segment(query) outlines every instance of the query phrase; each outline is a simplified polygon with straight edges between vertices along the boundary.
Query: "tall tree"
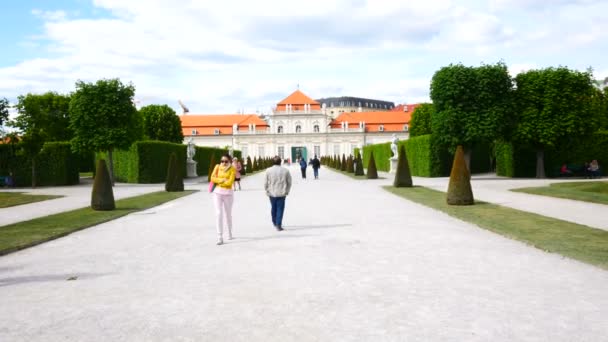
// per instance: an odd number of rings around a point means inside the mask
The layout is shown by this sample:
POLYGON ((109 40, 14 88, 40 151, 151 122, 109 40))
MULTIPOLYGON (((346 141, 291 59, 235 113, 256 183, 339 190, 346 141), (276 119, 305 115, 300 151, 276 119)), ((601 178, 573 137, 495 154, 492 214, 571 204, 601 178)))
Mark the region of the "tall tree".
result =
POLYGON ((591 133, 599 123, 598 113, 594 111, 593 97, 597 95, 590 72, 582 72, 568 69, 564 67, 531 70, 516 76, 517 125, 514 134, 515 140, 534 148, 537 156, 536 171, 536 178, 545 178, 544 161, 544 152, 546 148, 555 146, 559 142, 565 139, 574 139, 591 133))
POLYGON ((412 137, 430 134, 432 133, 432 116, 434 112, 434 107, 432 103, 424 103, 417 107, 412 114, 410 125, 409 129, 410 137, 412 137))
POLYGON ((72 134, 68 126, 69 122, 69 105, 70 97, 52 92, 48 92, 44 94, 32 94, 22 95, 18 97, 18 102, 16 106, 18 113, 17 117, 9 124, 14 127, 18 128, 21 134, 21 141, 25 154, 30 158, 32 165, 32 187, 36 187, 36 159, 46 141, 62 141, 69 140, 72 134))
POLYGON ((73 149, 77 151, 108 151, 110 179, 114 184, 113 161, 112 152, 117 149, 128 149, 132 143, 142 138, 142 118, 133 103, 135 88, 132 84, 125 85, 118 79, 103 79, 91 84, 80 81, 76 82, 76 90, 72 97, 70 104, 70 126, 74 132, 72 143, 73 149))
POLYGON ((8 110, 10 106, 8 100, 5 98, 0 98, 0 127, 2 127, 8 120, 9 116, 9 112, 8 110))
POLYGON ((442 68, 434 74, 431 84, 431 98, 435 107, 435 114, 432 119, 432 132, 437 135, 438 141, 453 151, 457 145, 463 145, 465 150, 465 160, 468 168, 470 164, 471 149, 475 144, 484 143, 490 143, 508 133, 512 126, 513 82, 504 63, 500 62, 494 65, 483 65, 479 67, 466 67, 460 64, 447 66, 442 68))
POLYGON ((166 141, 176 143, 182 143, 184 139, 182 131, 181 121, 172 108, 167 105, 149 105, 143 107, 139 110, 143 120, 144 135, 149 139, 154 140, 166 141))

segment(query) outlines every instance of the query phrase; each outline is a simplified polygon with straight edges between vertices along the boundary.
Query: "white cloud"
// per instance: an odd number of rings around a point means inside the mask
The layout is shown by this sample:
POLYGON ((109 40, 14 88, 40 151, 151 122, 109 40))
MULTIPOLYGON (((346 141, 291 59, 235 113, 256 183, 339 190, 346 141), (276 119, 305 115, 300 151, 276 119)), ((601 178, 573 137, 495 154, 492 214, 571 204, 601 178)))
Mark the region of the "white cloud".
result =
MULTIPOLYGON (((398 102, 427 102, 430 78, 441 66, 458 62, 477 65, 483 61, 494 62, 503 58, 506 62, 525 61, 511 65, 510 70, 516 72, 531 66, 546 66, 548 57, 561 56, 564 64, 582 59, 577 51, 605 47, 607 28, 601 14, 606 5, 599 1, 561 1, 547 10, 539 0, 494 1, 485 6, 447 0, 418 2, 355 0, 280 1, 276 0, 245 1, 101 0, 93 0, 94 5, 110 12, 114 16, 95 19, 76 16, 72 12, 35 10, 31 13, 44 22, 44 33, 20 43, 40 50, 39 57, 0 68, 0 93, 13 98, 22 93, 54 90, 62 92, 72 91, 76 80, 94 81, 98 79, 119 77, 124 82, 134 82, 143 105, 163 101, 178 110, 177 99, 182 99, 193 112, 226 112, 241 108, 255 109, 270 107, 294 90, 297 83, 312 97, 348 95, 377 98, 398 102), (555 17, 546 21, 547 11, 555 17)), ((587 61, 583 63, 606 70, 606 62, 587 61)))

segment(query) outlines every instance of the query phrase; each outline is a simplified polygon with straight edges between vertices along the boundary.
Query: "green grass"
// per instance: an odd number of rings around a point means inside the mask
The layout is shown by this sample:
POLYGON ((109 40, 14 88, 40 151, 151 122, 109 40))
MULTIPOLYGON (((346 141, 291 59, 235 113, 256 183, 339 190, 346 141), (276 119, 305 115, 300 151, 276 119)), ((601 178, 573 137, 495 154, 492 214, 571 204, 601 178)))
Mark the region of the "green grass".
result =
POLYGON ((0 208, 5 208, 25 204, 47 200, 61 197, 63 196, 43 195, 33 195, 17 192, 0 192, 0 208))
POLYGON ((608 181, 597 181, 593 182, 579 182, 553 183, 548 186, 540 187, 535 187, 515 189, 511 190, 512 191, 561 198, 583 201, 602 204, 608 204, 608 181))
POLYGON ((122 199, 116 201, 116 209, 112 211, 95 211, 88 207, 21 222, 0 227, 0 256, 26 248, 67 235, 73 232, 119 218, 125 215, 157 206, 166 202, 191 194, 196 191, 172 192, 158 192, 122 199))
POLYGON ((556 253, 603 268, 608 270, 608 231, 593 228, 548 217, 488 203, 480 202, 470 206, 451 206, 446 204, 446 193, 422 187, 406 188, 395 188, 391 186, 384 186, 386 190, 407 199, 444 212, 454 217, 515 240, 521 241, 547 252, 556 253))

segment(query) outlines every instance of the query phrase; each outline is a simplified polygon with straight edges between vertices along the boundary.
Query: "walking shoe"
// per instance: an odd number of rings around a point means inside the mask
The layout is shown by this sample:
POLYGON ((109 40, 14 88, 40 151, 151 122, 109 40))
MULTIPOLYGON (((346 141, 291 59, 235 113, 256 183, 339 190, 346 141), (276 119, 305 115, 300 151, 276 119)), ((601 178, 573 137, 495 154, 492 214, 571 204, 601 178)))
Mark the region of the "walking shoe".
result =
POLYGON ((231 235, 229 235, 228 240, 232 240, 235 238, 231 235))
POLYGON ((219 240, 216 244, 218 245, 222 245, 223 244, 223 240, 219 240))
POLYGON ((283 231, 284 229, 282 227, 278 226, 276 226, 277 231, 283 231))

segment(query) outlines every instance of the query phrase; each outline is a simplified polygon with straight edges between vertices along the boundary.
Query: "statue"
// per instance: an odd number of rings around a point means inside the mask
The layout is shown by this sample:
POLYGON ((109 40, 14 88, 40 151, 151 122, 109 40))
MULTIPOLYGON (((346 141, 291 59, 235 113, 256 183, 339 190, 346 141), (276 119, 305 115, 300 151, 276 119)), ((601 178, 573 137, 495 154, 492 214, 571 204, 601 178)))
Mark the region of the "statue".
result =
POLYGON ((395 133, 392 135, 391 150, 393 154, 393 155, 391 159, 397 159, 398 157, 398 146, 397 148, 398 139, 395 133))
POLYGON ((187 147, 187 161, 193 161, 193 157, 195 156, 195 145, 193 141, 193 138, 191 137, 188 142, 187 147))

